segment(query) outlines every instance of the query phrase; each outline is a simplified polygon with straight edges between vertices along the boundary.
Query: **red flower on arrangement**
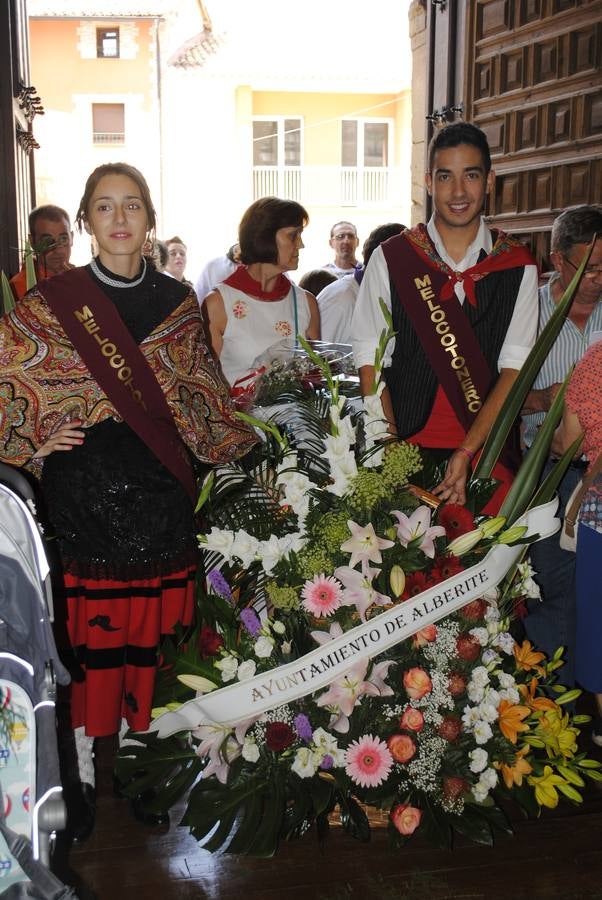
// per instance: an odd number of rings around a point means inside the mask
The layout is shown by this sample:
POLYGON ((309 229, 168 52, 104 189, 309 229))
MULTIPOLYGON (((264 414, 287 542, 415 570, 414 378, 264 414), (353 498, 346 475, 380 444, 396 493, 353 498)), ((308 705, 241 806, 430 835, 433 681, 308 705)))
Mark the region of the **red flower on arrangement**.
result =
POLYGON ((462 730, 462 724, 460 719, 456 716, 449 715, 444 717, 437 729, 439 736, 443 738, 451 743, 457 740, 462 730))
POLYGON ((458 776, 445 776, 443 779, 443 794, 446 799, 452 801, 456 801, 469 790, 468 782, 464 779, 458 776))
POLYGON ((458 656, 462 659, 466 661, 472 662, 476 660, 480 654, 481 650, 481 646, 478 640, 471 634, 466 633, 459 635, 456 641, 456 647, 458 656))
POLYGON ((448 538, 450 540, 471 531, 475 528, 475 524, 473 516, 466 507, 455 504, 446 504, 439 508, 438 515, 438 524, 444 527, 448 538))
POLYGON ((463 675, 457 672, 450 672, 448 679, 448 688, 452 697, 459 697, 465 692, 467 684, 466 680, 463 675))
POLYGON ((435 565, 431 573, 434 584, 447 579, 463 571, 464 567, 459 558, 453 555, 440 557, 435 561, 435 565))
POLYGON ((421 571, 417 571, 407 575, 405 587, 403 594, 401 596, 401 600, 406 600, 428 589, 433 583, 429 575, 421 571))
POLYGON ((472 601, 462 608, 460 612, 463 617, 471 621, 480 621, 484 618, 488 603, 484 600, 479 598, 472 601))
POLYGON ((288 748, 295 741, 295 734, 293 730, 287 723, 281 722, 269 722, 266 727, 266 744, 269 749, 275 752, 280 752, 288 748))
POLYGON ((399 763, 405 763, 414 757, 417 748, 413 739, 409 735, 395 734, 387 739, 387 746, 394 760, 399 763))
POLYGON ((412 637, 412 643, 415 648, 418 648, 424 646, 428 643, 433 642, 437 636, 437 630, 436 625, 432 624, 427 626, 426 626, 415 633, 412 637))
POLYGON ((198 642, 199 651, 203 659, 216 655, 218 651, 223 645, 223 639, 221 635, 208 625, 202 625, 200 630, 198 642))
POLYGON ((423 712, 411 706, 407 706, 404 711, 399 721, 399 727, 416 732, 418 732, 422 730, 425 725, 423 712))

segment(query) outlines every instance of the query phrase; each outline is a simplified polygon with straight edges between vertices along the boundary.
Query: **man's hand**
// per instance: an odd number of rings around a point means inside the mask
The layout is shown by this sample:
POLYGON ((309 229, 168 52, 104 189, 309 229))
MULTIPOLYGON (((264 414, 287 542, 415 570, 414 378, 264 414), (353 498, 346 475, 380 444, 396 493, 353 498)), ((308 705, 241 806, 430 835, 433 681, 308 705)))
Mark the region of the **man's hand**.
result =
POLYGON ((85 432, 77 428, 82 425, 81 420, 74 420, 73 422, 61 425, 57 430, 37 451, 32 458, 37 459, 45 457, 56 451, 69 451, 75 446, 82 445, 85 437, 85 432))
POLYGON ((466 501, 466 493, 465 488, 469 470, 470 462, 469 454, 461 450, 456 450, 449 459, 443 481, 433 490, 433 494, 440 497, 442 501, 464 505, 466 501))

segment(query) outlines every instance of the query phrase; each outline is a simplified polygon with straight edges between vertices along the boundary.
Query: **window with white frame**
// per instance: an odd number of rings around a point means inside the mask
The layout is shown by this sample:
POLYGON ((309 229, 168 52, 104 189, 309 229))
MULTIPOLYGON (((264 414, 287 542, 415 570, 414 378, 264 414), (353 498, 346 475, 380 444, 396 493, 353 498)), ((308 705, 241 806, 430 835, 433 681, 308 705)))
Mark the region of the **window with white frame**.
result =
POLYGON ((297 200, 300 195, 302 153, 302 122, 301 118, 285 117, 259 117, 253 120, 253 163, 254 197, 274 195, 297 200))
POLYGON ((125 140, 125 107, 123 103, 92 103, 93 141, 96 144, 123 144, 125 140))
POLYGON ((353 204, 364 202, 382 202, 388 194, 388 170, 391 153, 392 124, 390 120, 364 119, 348 119, 341 122, 341 160, 342 170, 341 181, 342 203, 353 204))

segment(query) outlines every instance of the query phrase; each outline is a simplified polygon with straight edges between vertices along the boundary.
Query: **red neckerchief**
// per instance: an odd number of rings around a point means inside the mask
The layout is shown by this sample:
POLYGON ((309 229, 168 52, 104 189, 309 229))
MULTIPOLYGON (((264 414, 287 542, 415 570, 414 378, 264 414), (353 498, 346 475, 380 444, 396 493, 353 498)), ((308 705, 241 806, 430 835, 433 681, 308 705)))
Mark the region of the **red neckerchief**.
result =
POLYGON ((247 267, 241 264, 224 282, 224 283, 241 291, 244 293, 262 300, 279 300, 284 298, 291 290, 291 281, 282 274, 278 275, 275 286, 272 290, 268 291, 263 290, 260 283, 250 276, 247 267))
POLYGON ((467 300, 472 306, 476 307, 475 283, 489 273, 522 266, 536 264, 528 249, 519 241, 510 237, 502 231, 498 232, 491 252, 480 262, 462 272, 453 270, 441 259, 434 246, 424 224, 420 224, 414 228, 405 232, 406 237, 410 240, 417 254, 449 276, 441 290, 438 299, 442 301, 450 299, 454 294, 455 283, 462 282, 467 300))

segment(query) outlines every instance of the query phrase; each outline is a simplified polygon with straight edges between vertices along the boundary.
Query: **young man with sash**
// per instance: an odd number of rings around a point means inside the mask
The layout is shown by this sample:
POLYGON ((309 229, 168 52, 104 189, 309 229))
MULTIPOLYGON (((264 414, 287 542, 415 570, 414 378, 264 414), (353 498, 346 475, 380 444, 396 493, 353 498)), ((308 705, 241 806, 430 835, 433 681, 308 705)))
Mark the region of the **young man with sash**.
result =
MULTIPOLYGON (((362 283, 353 320, 354 353, 363 395, 372 391, 375 352, 385 324, 379 301, 381 297, 391 311, 395 335, 385 353, 383 406, 391 432, 448 459, 445 477, 436 490, 443 501, 465 503, 465 485, 471 463, 478 453, 535 340, 537 325, 537 268, 523 244, 489 228, 482 214, 486 198, 495 182, 485 133, 470 123, 456 123, 438 131, 430 145, 426 184, 435 208, 431 220, 386 241, 373 253, 362 283)), ((509 452, 504 463, 497 466, 493 474, 503 482, 486 511, 496 510, 513 476, 509 452)))

